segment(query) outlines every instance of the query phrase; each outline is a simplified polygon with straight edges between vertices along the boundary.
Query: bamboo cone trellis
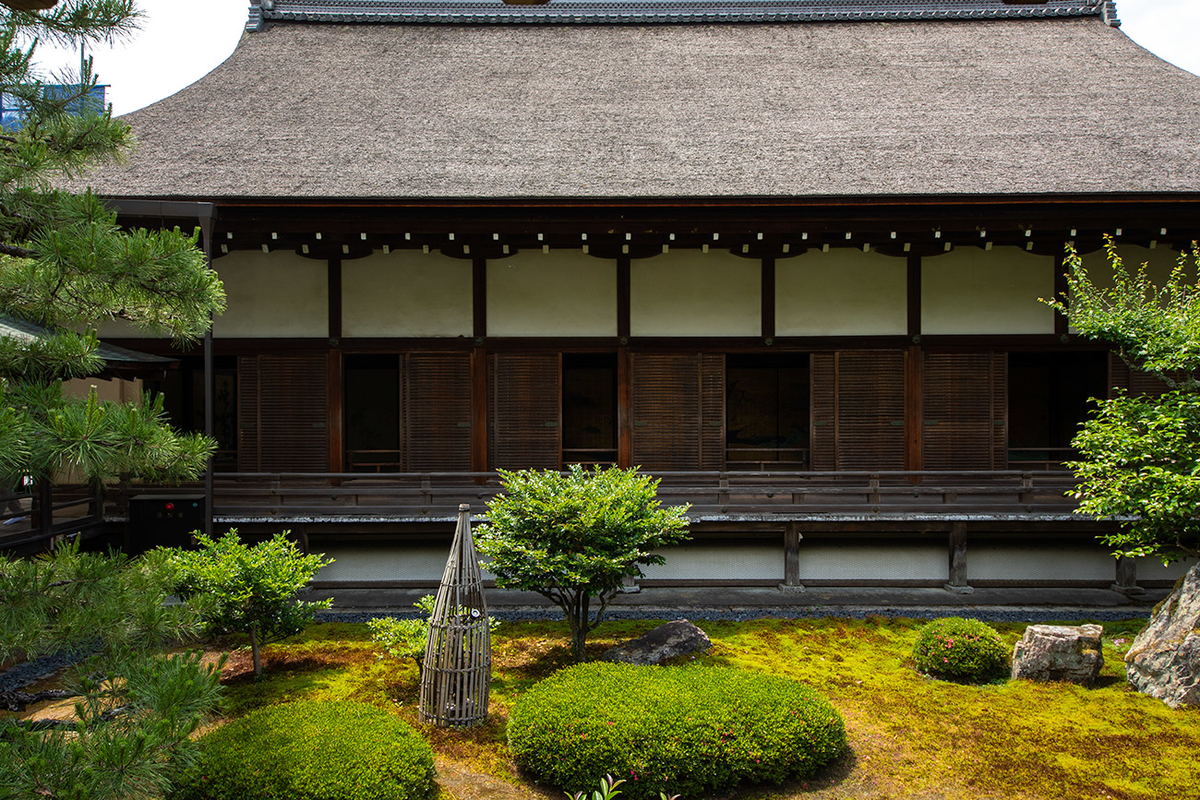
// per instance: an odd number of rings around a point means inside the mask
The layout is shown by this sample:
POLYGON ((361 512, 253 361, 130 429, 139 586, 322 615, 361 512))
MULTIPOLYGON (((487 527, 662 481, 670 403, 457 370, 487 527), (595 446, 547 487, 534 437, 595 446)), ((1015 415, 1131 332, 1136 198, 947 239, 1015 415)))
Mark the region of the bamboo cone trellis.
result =
POLYGON ((457 528, 433 610, 422 669, 419 704, 420 718, 442 727, 467 727, 483 723, 487 716, 490 685, 491 654, 489 621, 480 570, 475 552, 471 530, 469 505, 463 503, 459 508, 457 528))

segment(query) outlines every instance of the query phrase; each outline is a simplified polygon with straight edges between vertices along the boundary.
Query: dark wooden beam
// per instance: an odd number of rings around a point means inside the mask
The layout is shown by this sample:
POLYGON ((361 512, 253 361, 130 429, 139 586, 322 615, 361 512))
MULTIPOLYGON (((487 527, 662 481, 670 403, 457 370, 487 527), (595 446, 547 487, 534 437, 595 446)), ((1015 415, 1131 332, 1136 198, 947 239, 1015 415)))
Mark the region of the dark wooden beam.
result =
POLYGON ((487 259, 477 258, 473 260, 472 286, 473 308, 473 336, 478 340, 487 336, 487 259))
POLYGON ((785 576, 784 585, 791 587, 800 587, 799 573, 800 562, 800 546, 802 538, 799 525, 794 522, 788 522, 785 528, 784 535, 785 567, 785 576))
POLYGON ((776 312, 776 259, 772 258, 763 258, 761 272, 761 334, 764 339, 774 339, 776 322, 775 316, 776 312))
POLYGON ((341 472, 344 468, 344 399, 343 360, 342 353, 335 348, 330 348, 327 353, 327 399, 328 463, 330 472, 341 472))
POLYGON ((922 326, 922 259, 920 255, 908 255, 907 260, 907 332, 910 337, 920 337, 922 326))
POLYGON ((967 531, 965 522, 955 521, 952 526, 949 539, 949 564, 947 585, 952 589, 968 588, 967 561, 967 531))
POLYGON ((471 468, 473 472, 485 472, 488 467, 488 362, 487 351, 481 347, 475 347, 471 354, 471 397, 472 401, 471 438, 471 468))
POLYGON ((339 339, 342 335, 343 298, 342 265, 341 259, 329 259, 328 264, 328 275, 327 279, 328 293, 328 335, 333 340, 339 339))
POLYGON ((631 258, 625 254, 617 258, 617 335, 620 340, 627 341, 631 334, 631 258))
POLYGON ((905 429, 905 470, 923 470, 923 349, 918 345, 912 345, 906 350, 904 359, 905 429))
MULTIPOLYGON (((1067 298, 1068 286, 1066 274, 1068 268, 1065 256, 1060 254, 1055 260, 1054 290, 1055 298, 1062 300, 1067 298)), ((1069 319, 1063 314, 1055 310, 1054 315, 1054 333, 1059 336, 1067 336, 1069 332, 1069 319)))
POLYGON ((632 405, 631 362, 629 348, 622 347, 617 349, 617 414, 618 436, 618 466, 627 469, 633 466, 632 461, 632 418, 631 409, 632 405))

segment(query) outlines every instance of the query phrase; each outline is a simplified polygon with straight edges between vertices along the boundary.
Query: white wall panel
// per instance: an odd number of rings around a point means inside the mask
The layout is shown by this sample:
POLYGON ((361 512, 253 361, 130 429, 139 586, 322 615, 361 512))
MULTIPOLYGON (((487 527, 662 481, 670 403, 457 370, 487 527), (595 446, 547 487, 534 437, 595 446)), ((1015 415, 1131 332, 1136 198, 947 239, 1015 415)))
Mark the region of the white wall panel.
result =
POLYGON ((1136 575, 1138 581, 1175 581, 1189 570, 1196 563, 1196 559, 1188 559, 1174 562, 1164 566, 1160 559, 1150 558, 1142 558, 1136 560, 1136 575))
POLYGON ((781 542, 772 544, 712 545, 688 544, 657 551, 665 557, 666 563, 662 565, 651 565, 644 567, 645 577, 650 579, 773 580, 782 581, 784 577, 784 552, 781 542))
POLYGON ((722 250, 713 250, 706 254, 696 250, 673 250, 669 253, 650 258, 634 260, 631 267, 630 333, 635 336, 761 336, 761 261, 752 259, 744 259, 722 250))
POLYGON ((386 254, 379 251, 365 258, 344 261, 342 265, 343 335, 347 337, 446 337, 471 336, 473 332, 472 262, 435 253, 426 254, 417 250, 401 250, 386 254))
POLYGON ((944 581, 948 579, 948 554, 945 546, 920 544, 874 545, 849 546, 801 541, 799 555, 799 577, 801 584, 806 580, 873 580, 896 579, 944 581))
POLYGON ((968 544, 967 561, 967 583, 976 580, 1100 581, 1115 581, 1116 561, 1102 547, 1027 547, 976 545, 968 544))
POLYGON ((537 251, 522 252, 510 258, 488 261, 487 276, 487 324, 489 336, 615 336, 617 332, 617 315, 616 262, 598 259, 576 250, 552 250, 548 253, 537 251))
POLYGON ((228 303, 226 312, 214 321, 214 337, 328 337, 328 269, 326 261, 304 258, 291 252, 236 251, 215 261, 214 265, 225 287, 228 303))
POLYGON ((946 254, 922 259, 922 317, 921 330, 923 334, 1005 334, 1054 333, 1053 311, 1037 299, 1052 297, 1054 289, 1055 259, 1048 256, 1038 256, 1015 247, 1001 247, 988 251, 975 247, 962 247, 946 254))
POLYGON ((815 250, 793 258, 781 259, 776 262, 776 335, 781 336, 868 335, 904 335, 907 331, 907 260, 849 248, 838 248, 826 253, 815 250))

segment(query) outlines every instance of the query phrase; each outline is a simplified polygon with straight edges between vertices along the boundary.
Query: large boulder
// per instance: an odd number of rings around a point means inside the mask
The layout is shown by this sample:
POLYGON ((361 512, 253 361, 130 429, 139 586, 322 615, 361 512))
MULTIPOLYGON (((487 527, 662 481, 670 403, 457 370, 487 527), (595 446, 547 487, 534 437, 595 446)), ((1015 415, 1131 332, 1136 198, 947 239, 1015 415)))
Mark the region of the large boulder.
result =
POLYGON ((1021 640, 1013 648, 1011 677, 1035 681, 1061 681, 1089 685, 1095 681, 1103 665, 1101 639, 1103 627, 1093 624, 1078 626, 1031 625, 1027 627, 1021 640))
POLYGON ((1127 678, 1135 690, 1163 700, 1169 707, 1200 706, 1200 563, 1188 571, 1170 596, 1156 607, 1148 624, 1135 638, 1125 658, 1127 678))
POLYGON ((601 660, 639 665, 657 665, 668 659, 681 655, 707 651, 712 645, 711 640, 703 631, 686 619, 666 623, 637 638, 612 648, 601 656, 601 660))

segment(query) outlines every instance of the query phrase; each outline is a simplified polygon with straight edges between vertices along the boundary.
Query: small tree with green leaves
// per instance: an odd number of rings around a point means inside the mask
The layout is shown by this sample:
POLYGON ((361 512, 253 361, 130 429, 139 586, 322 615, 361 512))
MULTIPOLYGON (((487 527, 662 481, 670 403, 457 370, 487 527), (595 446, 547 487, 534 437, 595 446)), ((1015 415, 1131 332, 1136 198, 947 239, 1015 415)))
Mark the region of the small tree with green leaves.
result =
POLYGON ((476 528, 477 549, 491 560, 485 567, 495 575, 497 586, 539 593, 561 608, 571 630, 574 657, 582 662, 587 634, 602 622, 608 603, 621 590, 623 579, 642 575, 641 566, 665 563, 658 549, 687 540, 687 506, 662 507, 656 496, 658 481, 633 469, 586 469, 575 464, 568 472, 526 470, 500 473, 504 491, 488 504, 487 522, 476 528))
POLYGON ((194 598, 201 604, 204 623, 210 634, 245 633, 250 637, 255 677, 262 677, 261 646, 299 632, 315 618, 316 612, 330 607, 332 600, 312 602, 300 601, 297 596, 321 568, 334 562, 320 554, 303 554, 287 536, 287 530, 256 545, 246 545, 239 538, 235 529, 217 540, 198 533, 199 550, 176 551, 173 560, 177 570, 176 589, 184 598, 194 598))
POLYGON ((1082 335, 1112 343, 1120 356, 1130 367, 1158 377, 1171 389, 1158 397, 1143 397, 1120 393, 1108 400, 1097 400, 1097 408, 1081 427, 1073 442, 1082 458, 1070 464, 1080 480, 1077 491, 1081 511, 1101 518, 1122 520, 1121 526, 1101 538, 1117 552, 1129 556, 1159 556, 1166 562, 1188 556, 1200 556, 1200 381, 1200 284, 1190 283, 1185 275, 1190 261, 1200 271, 1200 249, 1193 243, 1191 254, 1182 254, 1166 285, 1156 286, 1147 274, 1147 265, 1130 269, 1123 263, 1111 238, 1105 246, 1114 277, 1110 289, 1097 286, 1075 250, 1067 248, 1067 296, 1047 302, 1065 315, 1082 335))
MULTIPOLYGON (((368 621, 368 626, 372 633, 372 641, 383 650, 384 655, 400 661, 411 659, 415 662, 420 676, 424 663, 424 658, 436 597, 432 595, 426 595, 412 605, 422 612, 421 616, 413 618, 378 617, 368 621)), ((495 632, 501 623, 495 617, 489 616, 489 630, 495 632)))

